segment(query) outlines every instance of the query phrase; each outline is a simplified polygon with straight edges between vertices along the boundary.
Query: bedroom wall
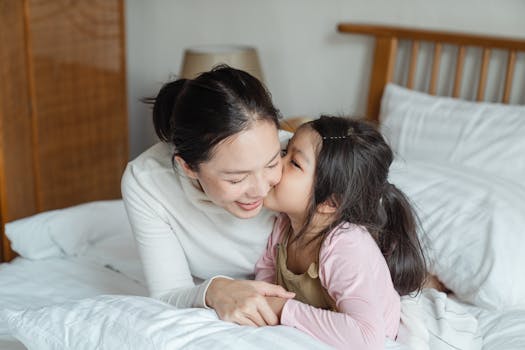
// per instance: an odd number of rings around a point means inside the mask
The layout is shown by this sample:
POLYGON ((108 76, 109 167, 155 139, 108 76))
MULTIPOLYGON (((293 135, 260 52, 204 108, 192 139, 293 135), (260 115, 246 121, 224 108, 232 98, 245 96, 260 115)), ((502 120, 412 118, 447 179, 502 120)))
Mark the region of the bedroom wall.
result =
POLYGON ((314 116, 324 113, 364 114, 368 75, 370 70, 371 42, 367 37, 338 34, 335 29, 337 23, 343 21, 397 25, 508 36, 525 38, 525 0, 440 0, 371 0, 367 1, 349 0, 268 0, 262 1, 242 0, 126 0, 128 102, 129 110, 130 158, 134 157, 156 141, 152 126, 149 109, 137 100, 142 97, 154 95, 165 81, 179 73, 184 47, 211 44, 248 44, 258 48, 267 86, 284 116, 314 116))

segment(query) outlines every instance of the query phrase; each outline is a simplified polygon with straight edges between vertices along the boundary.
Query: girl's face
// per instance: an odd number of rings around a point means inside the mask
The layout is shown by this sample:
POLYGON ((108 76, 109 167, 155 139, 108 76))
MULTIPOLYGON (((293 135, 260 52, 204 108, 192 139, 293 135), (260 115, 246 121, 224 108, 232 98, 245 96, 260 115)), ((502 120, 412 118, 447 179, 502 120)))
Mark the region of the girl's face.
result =
POLYGON ((268 193, 280 180, 282 172, 281 152, 277 129, 274 124, 268 121, 259 120, 249 129, 238 133, 226 139, 217 145, 213 151, 212 158, 208 161, 201 164, 198 172, 186 171, 189 176, 198 180, 202 188, 212 202, 225 209, 230 213, 239 218, 250 218, 256 216, 261 210, 264 198, 268 193))
POLYGON ((316 163, 316 148, 320 140, 319 135, 309 127, 303 127, 298 130, 288 144, 286 154, 282 159, 283 164, 281 181, 273 187, 264 201, 264 205, 269 209, 285 213, 293 220, 303 220, 307 210, 313 186, 316 163))

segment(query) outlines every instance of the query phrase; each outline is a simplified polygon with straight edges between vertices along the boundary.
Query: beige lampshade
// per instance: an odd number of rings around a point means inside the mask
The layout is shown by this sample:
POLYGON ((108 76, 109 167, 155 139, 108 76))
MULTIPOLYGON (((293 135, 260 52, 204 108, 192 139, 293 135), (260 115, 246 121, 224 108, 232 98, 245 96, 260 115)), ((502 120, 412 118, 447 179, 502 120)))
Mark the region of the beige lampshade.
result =
POLYGON ((214 45, 212 46, 202 46, 189 48, 185 50, 183 62, 180 74, 182 78, 192 79, 202 72, 208 71, 215 66, 219 64, 226 64, 232 67, 246 71, 264 83, 262 71, 256 49, 248 46, 224 45, 214 45))

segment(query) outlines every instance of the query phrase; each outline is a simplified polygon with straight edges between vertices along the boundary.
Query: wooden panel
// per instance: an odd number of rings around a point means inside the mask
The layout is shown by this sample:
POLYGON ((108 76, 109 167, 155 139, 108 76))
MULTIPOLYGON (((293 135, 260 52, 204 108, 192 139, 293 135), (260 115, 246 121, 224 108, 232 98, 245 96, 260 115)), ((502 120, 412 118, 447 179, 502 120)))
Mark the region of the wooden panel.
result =
POLYGON ((392 80, 395 64, 398 40, 394 38, 377 37, 376 40, 369 91, 367 110, 366 118, 372 121, 377 121, 379 117, 380 107, 380 102, 385 85, 392 80))
POLYGON ((120 197, 120 177, 128 156, 124 47, 123 4, 120 0, 64 3, 60 0, 46 1, 30 0, 28 21, 30 45, 29 58, 34 80, 33 112, 37 126, 36 140, 37 146, 36 166, 39 176, 38 191, 42 211, 93 200, 120 197))
POLYGON ((0 163, 0 214, 2 225, 2 260, 7 261, 14 257, 3 231, 3 223, 11 221, 35 213, 37 208, 34 183, 32 141, 32 126, 30 96, 30 85, 28 79, 26 53, 25 17, 24 1, 0 0, 0 41, 2 45, 0 52, 0 163))
POLYGON ((3 231, 4 223, 45 210, 58 208, 93 200, 120 198, 120 178, 128 158, 123 0, 65 2, 61 0, 28 0, 22 1, 0 0, 0 39, 2 43, 0 69, 0 216, 2 224, 1 241, 2 260, 8 260, 13 256, 3 231))

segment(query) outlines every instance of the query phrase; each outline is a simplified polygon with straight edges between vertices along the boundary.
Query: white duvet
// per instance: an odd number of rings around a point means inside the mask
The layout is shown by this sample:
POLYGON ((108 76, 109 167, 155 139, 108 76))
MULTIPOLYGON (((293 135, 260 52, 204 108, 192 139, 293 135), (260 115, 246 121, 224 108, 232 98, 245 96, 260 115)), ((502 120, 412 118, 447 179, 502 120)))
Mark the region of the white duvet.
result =
MULTIPOLYGON (((259 328, 243 327, 218 320, 213 310, 195 309, 177 310, 169 305, 143 296, 146 292, 143 286, 111 268, 95 263, 91 259, 70 257, 31 261, 19 258, 12 263, 0 265, 0 280, 3 287, 0 291, 0 349, 23 348, 15 337, 30 349, 156 349, 292 349, 318 349, 329 348, 300 331, 284 326, 259 328)), ((480 348, 469 345, 480 344, 478 321, 475 316, 460 304, 433 290, 426 290, 416 298, 404 298, 403 303, 403 325, 397 342, 386 341, 386 349, 453 349, 462 344, 469 344, 461 349, 480 348), (456 347, 441 346, 437 338, 443 338, 456 347)))
MULTIPOLYGON (((284 326, 259 328, 243 327, 220 321, 212 310, 196 309, 179 310, 158 301, 140 296, 145 294, 144 288, 122 274, 83 258, 50 259, 39 261, 29 261, 19 258, 14 263, 1 265, 0 278, 3 287, 0 291, 0 349, 23 349, 21 342, 29 349, 174 349, 319 349, 329 348, 300 331, 284 326)), ((525 311, 501 312, 490 312, 458 302, 437 291, 428 289, 415 298, 404 298, 402 305, 402 324, 398 341, 386 341, 384 349, 480 349, 484 341, 483 349, 520 349, 525 345, 525 311)))
MULTIPOLYGON (((36 229, 27 222, 20 226, 24 238, 17 241, 16 234, 10 236, 21 250, 37 254, 37 261, 18 257, 12 264, 0 264, 0 349, 62 349, 225 349, 322 349, 328 347, 296 329, 283 326, 258 328, 244 327, 220 321, 212 310, 192 309, 178 310, 166 304, 145 297, 146 291, 138 257, 134 250, 133 239, 127 224, 118 225, 122 230, 101 235, 91 220, 85 234, 79 235, 75 229, 83 225, 79 222, 59 232, 32 232, 36 229), (45 239, 30 239, 32 235, 51 235, 45 239), (71 247, 75 247, 76 256, 70 256, 71 247)), ((393 180, 421 205, 432 209, 422 212, 423 225, 431 230, 428 236, 453 233, 448 242, 440 240, 439 253, 431 256, 435 268, 456 261, 463 255, 477 260, 480 256, 471 245, 463 246, 465 235, 479 233, 472 218, 478 211, 471 201, 461 205, 469 195, 490 220, 483 238, 493 258, 513 254, 523 248, 504 246, 504 252, 496 241, 503 236, 503 242, 512 242, 512 234, 522 238, 524 226, 519 217, 511 213, 513 209, 521 213, 523 202, 515 199, 523 192, 517 188, 512 190, 500 183, 489 179, 473 181, 471 176, 418 163, 408 169, 406 164, 400 164, 393 173, 393 180), (510 218, 517 220, 515 229, 497 221, 510 218), (494 207, 502 208, 503 212, 495 214, 489 211, 494 207), (500 227, 512 232, 493 232, 500 227), (482 190, 475 190, 476 181, 482 190), (455 218, 448 218, 456 213, 461 214, 455 218), (463 232, 462 227, 472 228, 463 232)), ((385 349, 475 349, 498 350, 525 349, 525 310, 511 307, 499 310, 483 308, 433 290, 425 290, 416 297, 403 297, 401 327, 397 341, 386 341, 385 349)), ((95 212, 125 218, 123 203, 116 201, 75 208, 76 221, 82 217, 82 211, 95 212), (105 210, 92 211, 102 204, 105 210)), ((513 295, 524 279, 513 271, 506 271, 514 280, 512 284, 503 284, 494 296, 513 295)), ((472 280, 464 279, 464 287, 480 282, 501 281, 497 279, 472 280)), ((446 273, 468 273, 467 267, 451 268, 446 273)), ((69 213, 66 209, 58 215, 54 213, 54 223, 72 221, 56 219, 69 213)), ((40 228, 50 218, 39 216, 40 228)), ((489 265, 489 273, 500 265, 489 265)), ((513 262, 513 256, 507 256, 507 261, 513 262)), ((16 226, 9 226, 12 235, 16 226)))

